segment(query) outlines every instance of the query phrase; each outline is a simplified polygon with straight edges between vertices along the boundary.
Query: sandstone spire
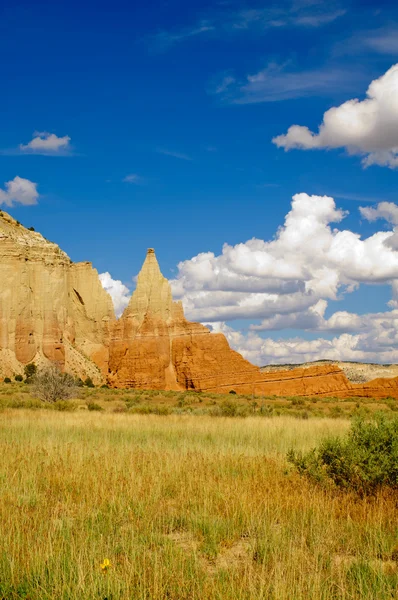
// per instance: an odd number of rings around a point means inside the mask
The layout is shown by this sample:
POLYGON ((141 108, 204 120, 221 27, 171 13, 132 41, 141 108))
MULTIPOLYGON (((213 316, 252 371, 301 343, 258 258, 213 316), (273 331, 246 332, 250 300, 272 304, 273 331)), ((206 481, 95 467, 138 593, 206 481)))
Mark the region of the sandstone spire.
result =
POLYGON ((131 298, 128 306, 125 311, 124 318, 130 318, 135 320, 138 327, 142 325, 146 315, 150 315, 154 319, 168 323, 172 315, 172 307, 173 303, 170 285, 168 281, 161 273, 156 257, 155 252, 153 248, 149 248, 141 270, 137 278, 137 282, 136 289, 131 298))

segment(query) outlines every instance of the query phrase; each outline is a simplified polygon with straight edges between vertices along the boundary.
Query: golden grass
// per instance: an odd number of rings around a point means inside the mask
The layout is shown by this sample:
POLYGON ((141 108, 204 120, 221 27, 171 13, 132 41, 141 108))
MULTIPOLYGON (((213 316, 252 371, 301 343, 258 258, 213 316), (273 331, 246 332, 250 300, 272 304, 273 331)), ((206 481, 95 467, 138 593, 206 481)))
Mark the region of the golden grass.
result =
POLYGON ((398 500, 383 494, 368 501, 317 489, 291 471, 284 460, 288 448, 307 449, 317 444, 325 435, 346 433, 350 423, 342 419, 312 418, 305 421, 283 416, 276 419, 236 419, 171 415, 167 416, 100 413, 14 410, 7 409, 0 413, 0 598, 87 600, 110 598, 114 600, 146 599, 305 600, 353 599, 380 600, 397 598, 398 577, 393 547, 397 544, 398 500), (112 565, 104 574, 100 566, 106 557, 112 565))

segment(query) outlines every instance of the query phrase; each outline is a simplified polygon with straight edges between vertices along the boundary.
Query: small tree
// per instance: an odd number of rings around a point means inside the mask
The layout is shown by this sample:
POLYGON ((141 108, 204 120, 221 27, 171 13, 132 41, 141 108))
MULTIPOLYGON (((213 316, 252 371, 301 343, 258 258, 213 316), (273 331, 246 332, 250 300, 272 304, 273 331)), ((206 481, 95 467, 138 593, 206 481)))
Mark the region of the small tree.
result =
POLYGON ((95 387, 93 382, 91 378, 89 377, 87 377, 84 382, 84 384, 86 387, 90 387, 91 388, 95 387))
POLYGON ((74 378, 70 374, 61 372, 54 364, 37 373, 33 378, 33 384, 32 395, 46 402, 55 402, 58 400, 66 400, 76 396, 77 390, 74 378))
POLYGON ((23 376, 21 374, 17 374, 15 377, 15 381, 22 382, 23 380, 23 376))
POLYGON ((33 377, 37 372, 37 368, 35 364, 34 363, 30 363, 24 366, 24 372, 27 379, 29 379, 33 377))

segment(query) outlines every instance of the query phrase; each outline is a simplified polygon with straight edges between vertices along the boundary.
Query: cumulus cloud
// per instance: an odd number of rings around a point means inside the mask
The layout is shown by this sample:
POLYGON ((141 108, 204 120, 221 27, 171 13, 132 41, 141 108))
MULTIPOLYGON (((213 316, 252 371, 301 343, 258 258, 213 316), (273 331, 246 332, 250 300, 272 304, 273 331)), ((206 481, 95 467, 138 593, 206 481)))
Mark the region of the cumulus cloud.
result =
POLYGON ((98 275, 104 289, 108 292, 112 299, 114 305, 116 316, 118 317, 121 315, 128 304, 131 294, 129 289, 120 280, 116 280, 112 278, 109 272, 105 272, 98 275))
POLYGON ((359 209, 361 214, 366 220, 370 221, 374 221, 378 219, 384 219, 390 223, 394 225, 398 225, 398 207, 396 204, 389 202, 381 202, 375 208, 371 207, 360 207, 359 209))
POLYGON ((391 283, 398 279, 398 253, 387 243, 395 236, 394 231, 379 231, 365 239, 350 230, 331 227, 343 220, 347 213, 338 208, 331 197, 312 196, 303 193, 294 195, 291 210, 286 216, 284 225, 276 232, 275 238, 268 241, 254 239, 232 246, 225 243, 221 255, 217 256, 211 252, 202 253, 178 265, 178 275, 172 283, 174 295, 182 298, 189 318, 201 321, 228 321, 236 319, 276 319, 276 315, 281 315, 283 319, 296 313, 305 313, 305 319, 314 323, 321 309, 320 300, 328 301, 338 300, 345 293, 351 292, 362 283, 375 284, 391 283))
POLYGON ((357 233, 340 227, 347 213, 338 208, 331 197, 312 196, 302 193, 294 196, 291 208, 283 225, 269 241, 254 239, 232 246, 225 243, 221 255, 205 252, 179 264, 177 277, 172 283, 174 295, 182 299, 188 318, 209 324, 213 330, 224 332, 232 346, 253 362, 260 365, 272 362, 299 362, 321 358, 391 362, 398 359, 398 241, 394 230, 398 217, 398 206, 392 203, 383 202, 373 207, 360 207, 361 216, 371 221, 381 218, 391 225, 391 230, 378 231, 363 239, 357 233), (358 314, 339 309, 326 318, 326 310, 362 284, 380 285, 389 283, 392 292, 391 311, 372 314, 358 314), (262 337, 268 333, 289 329, 310 332, 306 335, 322 334, 320 338, 310 340, 299 337, 279 340, 262 337), (249 321, 249 333, 238 332, 224 322, 245 319, 249 321))
POLYGON ((19 204, 27 206, 37 204, 39 196, 37 189, 37 184, 27 179, 17 176, 12 180, 6 182, 4 190, 0 189, 0 205, 4 204, 9 207, 11 207, 15 204, 19 204))
POLYGON ((19 148, 21 152, 28 153, 51 155, 59 155, 67 153, 71 149, 70 144, 71 138, 68 136, 58 137, 55 133, 41 132, 35 132, 31 141, 26 144, 20 144, 19 148))
POLYGON ((398 63, 379 78, 371 82, 366 94, 367 98, 361 101, 357 99, 349 100, 341 105, 330 109, 324 114, 323 121, 317 133, 312 132, 308 127, 293 124, 284 135, 277 136, 272 140, 274 144, 287 150, 294 149, 318 149, 345 148, 349 154, 363 155, 362 164, 366 167, 374 164, 391 168, 398 168, 398 63))

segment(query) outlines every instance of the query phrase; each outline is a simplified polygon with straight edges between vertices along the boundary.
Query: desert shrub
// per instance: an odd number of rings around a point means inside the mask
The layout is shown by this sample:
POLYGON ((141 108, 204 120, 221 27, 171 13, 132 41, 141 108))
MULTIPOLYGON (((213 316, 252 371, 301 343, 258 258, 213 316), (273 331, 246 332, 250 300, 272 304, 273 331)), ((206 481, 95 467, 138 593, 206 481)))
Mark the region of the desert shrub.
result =
POLYGON ((209 413, 213 416, 234 417, 244 417, 248 416, 249 412, 249 407, 241 405, 231 400, 226 400, 219 405, 220 406, 215 406, 211 413, 209 413))
POLYGON ((153 413, 158 415, 167 416, 171 414, 173 412, 172 411, 171 407, 167 406, 155 406, 153 412, 153 413))
POLYGON ((75 385, 78 387, 82 387, 84 386, 84 382, 83 381, 80 377, 76 377, 75 380, 75 385))
POLYGON ((319 447, 305 454, 290 451, 287 458, 297 469, 300 473, 307 476, 316 481, 328 481, 340 488, 357 492, 361 495, 373 494, 382 487, 389 487, 398 490, 398 419, 389 420, 382 415, 377 415, 371 422, 358 418, 353 421, 349 434, 344 438, 326 438, 319 447))
POLYGON ((140 405, 136 405, 138 406, 133 406, 129 409, 128 413, 139 414, 155 414, 165 416, 172 414, 172 409, 167 406, 158 406, 140 405))
POLYGON ((138 406, 133 406, 127 410, 129 413, 138 414, 151 414, 153 411, 152 407, 151 407, 147 405, 136 405, 138 406))
POLYGON ((337 418, 342 416, 343 415, 343 411, 341 407, 339 406, 334 406, 336 407, 332 407, 330 411, 330 416, 333 418, 337 418))
POLYGON ((87 377, 84 382, 84 384, 86 387, 93 388, 95 387, 93 382, 91 378, 89 377, 87 377))
POLYGON ((31 227, 28 228, 29 231, 33 231, 34 233, 35 229, 32 225, 31 227))
POLYGON ((235 402, 227 400, 220 405, 220 409, 222 416, 234 417, 238 415, 239 409, 239 405, 235 402))
POLYGON ((264 416, 271 416, 274 414, 274 410, 272 406, 268 405, 261 405, 260 410, 259 408, 259 413, 264 416))
POLYGON ((43 404, 39 400, 30 398, 25 398, 20 394, 16 396, 13 395, 9 398, 2 400, 2 407, 12 408, 19 409, 19 408, 24 409, 33 409, 42 408, 43 404))
POLYGON ((304 406, 305 404, 305 400, 302 398, 292 398, 291 402, 292 406, 304 406))
POLYGON ((9 377, 5 377, 4 379, 4 383, 11 383, 11 379, 9 377))
POLYGON ((109 385, 107 384, 103 384, 102 386, 101 384, 101 389, 109 389, 109 385))
POLYGON ((103 411, 103 408, 98 404, 94 402, 88 402, 87 405, 88 410, 91 411, 103 411))
POLYGON ((19 374, 18 373, 15 377, 15 381, 22 382, 23 380, 23 376, 19 374))
POLYGON ((77 387, 76 387, 74 378, 69 374, 61 372, 54 364, 37 373, 33 378, 33 384, 32 395, 37 398, 46 402, 55 402, 59 400, 66 400, 76 396, 77 387))
POLYGON ((237 392, 236 391, 232 389, 232 390, 229 391, 229 394, 235 394, 236 396, 237 392))
POLYGON ((24 366, 24 373, 27 379, 29 379, 33 377, 37 372, 37 368, 35 364, 34 363, 30 363, 24 366))
POLYGON ((140 399, 135 397, 122 397, 121 400, 124 400, 128 409, 139 404, 140 404, 140 399))
POLYGON ((75 402, 73 402, 65 400, 58 400, 51 405, 53 409, 62 412, 71 412, 77 410, 78 406, 75 402))

